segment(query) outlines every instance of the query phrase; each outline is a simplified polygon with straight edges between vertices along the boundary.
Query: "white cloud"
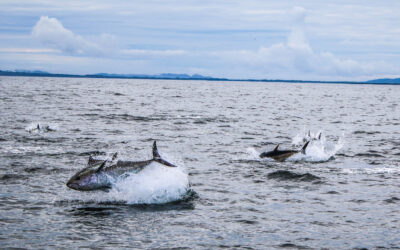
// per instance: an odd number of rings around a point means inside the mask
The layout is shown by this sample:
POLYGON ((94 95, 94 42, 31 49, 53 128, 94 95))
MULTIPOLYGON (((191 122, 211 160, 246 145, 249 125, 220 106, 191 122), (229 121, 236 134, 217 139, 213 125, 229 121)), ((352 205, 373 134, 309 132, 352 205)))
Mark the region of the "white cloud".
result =
POLYGON ((273 75, 286 79, 288 75, 314 75, 325 76, 346 77, 368 75, 379 73, 386 73, 393 72, 393 68, 383 62, 369 63, 361 63, 357 61, 349 59, 342 59, 329 52, 315 52, 305 36, 304 27, 306 15, 306 10, 301 7, 295 7, 290 13, 293 23, 292 29, 285 42, 274 44, 268 47, 261 46, 258 50, 254 51, 246 50, 239 51, 215 52, 214 55, 219 55, 226 60, 245 67, 247 66, 257 71, 261 71, 265 72, 266 77, 273 75))
POLYGON ((36 53, 56 53, 60 52, 60 51, 53 49, 45 49, 27 48, 0 48, 0 53, 36 53))
POLYGON ((81 36, 75 34, 71 31, 67 29, 55 18, 50 18, 46 16, 42 16, 33 28, 32 31, 32 36, 40 42, 53 48, 58 49, 68 54, 83 55, 90 55, 99 56, 104 54, 110 49, 109 45, 113 37, 111 35, 105 34, 101 35, 98 39, 97 43, 89 41, 81 36))
POLYGON ((110 72, 140 73, 187 72, 193 69, 200 70, 202 74, 234 78, 332 79, 349 80, 367 79, 376 76, 397 75, 400 71, 400 33, 395 21, 400 9, 400 2, 381 3, 371 0, 352 2, 341 0, 328 3, 305 0, 301 2, 302 7, 293 7, 294 1, 263 1, 259 0, 243 1, 170 1, 167 7, 157 0, 121 1, 90 0, 86 2, 75 0, 64 2, 45 0, 36 1, 16 0, 5 0, 0 3, 3 20, 0 24, 0 51, 3 65, 18 65, 15 55, 34 65, 41 65, 41 69, 54 68, 56 64, 40 57, 47 53, 48 58, 54 57, 60 72, 73 69, 79 72, 87 70, 110 72), (32 18, 36 18, 37 24, 32 28, 32 18), (82 63, 78 68, 73 58, 82 63), (109 31, 116 36, 102 34, 109 31), (44 13, 52 16, 39 18, 44 13))
POLYGON ((94 37, 90 40, 82 37, 65 28, 60 21, 55 18, 50 18, 43 15, 33 28, 32 31, 32 36, 43 44, 59 50, 67 54, 89 56, 103 56, 112 58, 131 59, 147 57, 172 56, 179 56, 187 53, 183 50, 151 50, 129 49, 121 49, 116 47, 116 38, 109 34, 104 34, 94 37))
POLYGON ((123 50, 120 52, 124 55, 139 56, 178 56, 186 54, 187 53, 183 50, 144 50, 134 49, 130 49, 128 50, 123 50))

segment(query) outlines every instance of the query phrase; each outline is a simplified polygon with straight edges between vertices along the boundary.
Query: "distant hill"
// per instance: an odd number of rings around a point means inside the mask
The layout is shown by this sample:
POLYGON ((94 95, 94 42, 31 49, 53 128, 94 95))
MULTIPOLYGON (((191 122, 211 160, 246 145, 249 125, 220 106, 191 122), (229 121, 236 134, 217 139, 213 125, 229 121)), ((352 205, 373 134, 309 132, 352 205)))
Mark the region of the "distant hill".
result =
POLYGON ((7 76, 36 76, 59 77, 73 77, 96 78, 129 78, 136 79, 134 78, 141 79, 174 79, 197 80, 207 80, 216 79, 221 80, 223 79, 208 77, 210 76, 204 76, 197 74, 192 75, 184 74, 176 74, 168 73, 156 75, 136 74, 111 74, 107 73, 89 74, 85 75, 65 74, 55 74, 42 71, 17 70, 13 71, 4 71, 0 70, 0 75, 7 76))
POLYGON ((186 74, 181 74, 165 73, 156 75, 136 74, 115 74, 103 73, 82 75, 68 74, 55 74, 42 71, 17 70, 13 71, 4 71, 0 70, 0 76, 25 76, 48 77, 60 77, 83 78, 111 78, 134 79, 164 79, 187 80, 198 80, 221 81, 237 81, 260 82, 276 82, 299 83, 332 83, 355 84, 381 84, 400 85, 400 78, 394 79, 379 79, 362 82, 342 81, 321 81, 293 80, 271 79, 237 79, 217 78, 208 76, 204 76, 197 74, 190 75, 186 74))
POLYGON ((137 74, 115 74, 101 73, 97 73, 99 74, 87 75, 83 75, 86 77, 95 77, 116 78, 141 78, 162 79, 213 79, 212 77, 208 76, 204 76, 197 74, 192 75, 184 74, 177 74, 167 73, 155 75, 137 74))
POLYGON ((367 81, 367 83, 382 84, 400 84, 400 78, 394 78, 392 79, 388 78, 384 78, 382 79, 378 79, 367 81))

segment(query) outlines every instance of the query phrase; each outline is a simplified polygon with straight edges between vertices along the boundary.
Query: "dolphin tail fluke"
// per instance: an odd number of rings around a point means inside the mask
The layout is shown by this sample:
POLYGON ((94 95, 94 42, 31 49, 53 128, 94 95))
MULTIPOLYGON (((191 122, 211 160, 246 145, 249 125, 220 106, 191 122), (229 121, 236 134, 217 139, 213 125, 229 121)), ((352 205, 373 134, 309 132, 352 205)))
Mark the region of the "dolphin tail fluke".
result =
POLYGON ((170 163, 167 161, 161 158, 160 154, 159 153, 157 148, 156 141, 154 141, 153 146, 153 160, 161 164, 171 167, 178 167, 174 165, 175 164, 170 163))
POLYGON ((302 154, 305 154, 306 149, 308 145, 310 142, 311 141, 307 141, 302 148, 301 151, 302 154))

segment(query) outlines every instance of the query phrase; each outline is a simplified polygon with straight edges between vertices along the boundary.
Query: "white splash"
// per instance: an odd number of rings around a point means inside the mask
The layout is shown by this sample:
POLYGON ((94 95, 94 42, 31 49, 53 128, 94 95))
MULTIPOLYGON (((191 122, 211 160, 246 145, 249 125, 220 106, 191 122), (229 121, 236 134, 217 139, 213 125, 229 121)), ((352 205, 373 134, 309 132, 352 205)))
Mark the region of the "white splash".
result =
POLYGON ((189 184, 188 175, 178 167, 178 168, 165 167, 165 166, 158 163, 153 163, 137 174, 131 174, 127 177, 116 182, 115 185, 107 195, 116 200, 121 200, 126 202, 129 204, 155 204, 166 203, 182 199, 182 197, 189 191, 189 184))
MULTIPOLYGON (((308 162, 322 162, 329 161, 344 145, 344 135, 339 138, 337 142, 329 141, 327 139, 322 131, 313 132, 304 130, 295 136, 292 140, 292 144, 297 147, 297 151, 301 149, 305 142, 310 141, 310 142, 306 149, 305 154, 299 153, 295 154, 287 159, 286 161, 290 161, 295 162, 299 161, 308 162)), ((260 159, 259 157, 260 153, 256 149, 252 148, 248 148, 247 151, 249 157, 260 159)), ((267 158, 263 158, 263 160, 272 160, 267 158)), ((284 149, 280 148, 282 150, 284 149)))
MULTIPOLYGON (((328 141, 324 134, 321 135, 319 140, 314 138, 318 138, 321 131, 319 131, 315 133, 310 132, 306 135, 305 140, 311 140, 307 148, 306 149, 305 154, 296 154, 289 158, 288 157, 288 161, 297 161, 318 162, 322 162, 329 161, 344 145, 344 140, 341 136, 336 143, 332 141, 328 141)), ((296 137, 300 136, 296 135, 296 137)))
POLYGON ((248 149, 247 147, 248 160, 252 160, 259 159, 259 157, 260 153, 254 148, 253 147, 249 147, 248 149))
POLYGON ((56 131, 59 129, 59 125, 54 123, 49 123, 35 122, 31 122, 25 129, 26 131, 30 133, 39 133, 56 131))
POLYGON ((303 128, 302 132, 301 132, 294 136, 292 140, 292 144, 298 146, 303 145, 308 141, 318 140, 323 137, 322 131, 316 131, 316 132, 309 130, 305 130, 307 129, 303 128))
MULTIPOLYGON (((155 161, 138 173, 130 173, 123 177, 117 179, 109 192, 98 191, 94 192, 80 192, 78 194, 74 190, 74 196, 77 194, 79 196, 78 200, 82 200, 85 202, 121 202, 129 204, 161 204, 181 200, 186 197, 186 196, 190 190, 189 178, 182 164, 177 167, 167 167, 156 162, 155 161)), ((77 197, 70 197, 74 200, 77 197)))

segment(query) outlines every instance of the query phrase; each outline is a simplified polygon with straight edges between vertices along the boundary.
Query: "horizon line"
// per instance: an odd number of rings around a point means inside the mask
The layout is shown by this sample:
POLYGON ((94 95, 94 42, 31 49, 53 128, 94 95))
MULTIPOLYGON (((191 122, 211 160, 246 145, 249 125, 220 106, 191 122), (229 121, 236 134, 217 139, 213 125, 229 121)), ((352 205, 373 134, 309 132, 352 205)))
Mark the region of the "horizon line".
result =
POLYGON ((174 73, 164 73, 152 75, 148 74, 128 74, 106 73, 82 74, 51 73, 45 71, 37 70, 30 71, 30 70, 0 70, 0 76, 43 77, 59 77, 82 78, 90 78, 113 79, 144 79, 167 80, 194 80, 217 81, 249 82, 276 82, 299 83, 305 83, 350 84, 359 84, 382 85, 400 85, 400 78, 389 78, 375 79, 363 81, 335 81, 313 80, 303 80, 271 79, 245 79, 225 78, 205 76, 198 74, 194 74, 190 75, 185 73, 180 74, 174 73))

